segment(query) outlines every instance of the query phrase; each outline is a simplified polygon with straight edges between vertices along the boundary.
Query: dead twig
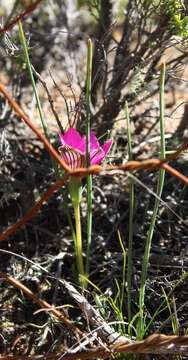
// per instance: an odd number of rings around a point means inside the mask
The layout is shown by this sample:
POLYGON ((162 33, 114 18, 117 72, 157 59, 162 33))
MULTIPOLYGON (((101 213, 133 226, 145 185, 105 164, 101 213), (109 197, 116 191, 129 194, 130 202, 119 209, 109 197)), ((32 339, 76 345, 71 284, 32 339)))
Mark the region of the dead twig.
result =
POLYGON ((125 336, 122 336, 118 333, 113 330, 110 326, 103 318, 100 314, 98 310, 93 307, 88 301, 83 294, 80 294, 73 285, 69 284, 67 281, 63 280, 63 284, 71 297, 73 298, 85 316, 87 321, 94 327, 99 338, 107 344, 111 344, 116 345, 123 342, 124 344, 127 343, 131 343, 132 341, 125 336))
POLYGON ((61 122, 57 113, 54 106, 54 101, 52 97, 52 95, 51 95, 46 82, 42 77, 36 70, 33 65, 32 68, 32 69, 35 75, 39 80, 43 86, 45 90, 48 97, 48 100, 53 114, 57 124, 58 125, 61 132, 65 131, 64 130, 62 126, 61 122))
POLYGON ((65 163, 61 157, 51 144, 49 142, 46 138, 37 128, 31 121, 27 115, 25 114, 17 103, 11 96, 6 89, 1 83, 0 86, 0 91, 8 101, 10 105, 20 119, 26 123, 29 127, 36 135, 38 138, 44 145, 47 150, 51 155, 60 165, 62 167, 68 172, 70 171, 70 170, 69 166, 65 163))
POLYGON ((21 20, 27 16, 31 13, 32 13, 42 0, 36 0, 36 1, 28 6, 22 13, 17 16, 11 21, 2 28, 0 28, 0 34, 8 31, 15 25, 17 24, 19 20, 21 20))
POLYGON ((76 327, 70 319, 62 314, 58 309, 52 306, 46 301, 42 299, 32 292, 29 288, 24 285, 19 281, 13 277, 8 275, 4 273, 0 273, 0 278, 5 280, 24 293, 24 294, 35 302, 39 304, 42 308, 49 309, 53 315, 65 324, 76 336, 80 338, 84 336, 85 334, 77 327, 76 327))
POLYGON ((103 347, 99 347, 81 351, 74 353, 53 353, 48 355, 22 356, 1 356, 0 360, 75 360, 79 359, 82 360, 100 358, 104 359, 114 354, 120 353, 127 354, 127 353, 142 354, 188 354, 188 335, 180 336, 169 335, 159 334, 154 334, 141 341, 136 341, 130 344, 118 344, 118 346, 112 346, 107 349, 103 347))
MULTIPOLYGON (((168 161, 168 157, 163 161, 153 158, 154 159, 149 159, 142 161, 129 161, 124 164, 123 164, 116 166, 112 165, 108 165, 104 167, 97 165, 90 166, 89 168, 82 168, 72 169, 69 173, 69 175, 83 177, 87 176, 88 174, 97 175, 109 175, 113 175, 118 171, 124 171, 122 172, 141 170, 155 170, 161 168, 163 168, 169 173, 173 176, 187 185, 188 185, 188 177, 187 177, 166 163, 166 161, 168 161)), ((169 157, 170 159, 176 154, 173 154, 173 155, 169 157)), ((188 148, 188 144, 186 144, 186 148, 188 148)))
POLYGON ((55 191, 56 191, 62 186, 66 179, 66 177, 65 177, 62 179, 57 181, 44 193, 40 199, 26 214, 23 218, 19 220, 11 226, 6 229, 0 236, 0 241, 4 240, 13 233, 21 227, 23 226, 36 215, 44 203, 45 202, 52 196, 55 191))

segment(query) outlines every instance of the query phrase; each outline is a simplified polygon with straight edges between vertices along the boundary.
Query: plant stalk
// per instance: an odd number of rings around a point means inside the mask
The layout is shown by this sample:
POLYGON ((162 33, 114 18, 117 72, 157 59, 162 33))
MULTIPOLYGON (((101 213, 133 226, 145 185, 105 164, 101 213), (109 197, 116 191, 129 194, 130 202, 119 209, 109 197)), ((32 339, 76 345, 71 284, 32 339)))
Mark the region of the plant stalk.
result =
MULTIPOLYGON (((165 174, 165 169, 159 169, 159 175, 156 192, 157 196, 155 199, 154 207, 152 215, 151 220, 150 226, 147 235, 146 244, 145 248, 143 261, 142 266, 141 279, 139 297, 139 310, 140 314, 138 324, 138 339, 141 340, 145 333, 144 305, 145 303, 145 292, 146 284, 148 269, 151 246, 153 235, 157 217, 160 200, 162 194, 164 182, 165 174)), ((163 63, 161 67, 160 76, 160 133, 161 137, 160 148, 160 159, 163 160, 165 159, 165 136, 164 113, 165 106, 164 101, 164 96, 165 74, 165 64, 163 63)))
POLYGON ((76 229, 76 235, 75 248, 77 267, 79 275, 79 280, 82 286, 83 284, 84 272, 84 268, 82 252, 82 235, 81 228, 80 209, 80 203, 75 204, 73 205, 74 207, 75 225, 76 229))
MULTIPOLYGON (((129 187, 130 191, 129 202, 129 224, 128 245, 128 254, 127 275, 127 303, 128 319, 129 324, 131 320, 131 293, 132 283, 133 261, 133 227, 134 205, 134 184, 133 180, 129 177, 129 187)), ((128 106, 127 101, 125 105, 125 110, 127 126, 127 130, 128 152, 128 158, 130 162, 133 159, 132 152, 132 144, 131 133, 130 122, 128 106)))
MULTIPOLYGON (((92 55, 93 51, 92 46, 92 42, 90 38, 88 41, 87 66, 86 87, 86 166, 89 167, 90 165, 90 120, 91 114, 90 116, 91 95, 91 85, 92 63, 92 55)), ((86 276, 88 277, 89 273, 90 263, 90 250, 91 246, 92 226, 92 176, 88 175, 86 180, 87 182, 87 240, 86 261, 86 276)))

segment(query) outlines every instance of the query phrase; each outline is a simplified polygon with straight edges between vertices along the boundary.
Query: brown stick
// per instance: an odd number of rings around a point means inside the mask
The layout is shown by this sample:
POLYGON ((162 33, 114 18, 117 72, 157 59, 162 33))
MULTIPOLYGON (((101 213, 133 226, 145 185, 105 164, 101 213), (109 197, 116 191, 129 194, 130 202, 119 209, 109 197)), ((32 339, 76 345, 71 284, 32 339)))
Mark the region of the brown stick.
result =
POLYGON ((141 341, 136 341, 130 344, 120 344, 113 348, 113 344, 110 348, 104 347, 93 348, 86 350, 80 351, 76 353, 67 352, 65 353, 53 353, 48 355, 22 356, 1 356, 0 360, 61 360, 59 359, 68 360, 75 360, 79 359, 82 360, 98 358, 110 358, 114 354, 121 353, 128 354, 126 353, 139 354, 187 354, 188 350, 188 335, 181 336, 158 334, 154 334, 141 341))
POLYGON ((18 21, 29 15, 30 13, 34 11, 37 6, 38 6, 41 1, 42 3, 42 0, 38 0, 36 1, 32 4, 27 7, 26 10, 19 15, 17 16, 11 21, 2 28, 0 30, 0 34, 10 30, 12 27, 18 23, 18 21))
POLYGON ((18 229, 23 226, 30 220, 35 216, 42 206, 44 202, 46 202, 53 194, 53 193, 61 187, 65 181, 65 176, 64 179, 59 180, 54 183, 42 196, 38 202, 29 210, 23 218, 19 220, 15 223, 6 229, 0 236, 0 241, 4 240, 18 229))
MULTIPOLYGON (((158 159, 152 158, 154 159, 150 159, 142 161, 129 161, 126 163, 118 166, 110 165, 105 166, 107 167, 102 167, 98 165, 91 166, 88 168, 80 168, 74 169, 69 172, 69 175, 71 175, 83 177, 87 176, 88 174, 99 175, 110 175, 110 172, 121 170, 125 172, 129 171, 129 172, 143 169, 144 170, 155 170, 159 168, 163 168, 169 173, 176 178, 187 185, 188 185, 188 178, 177 170, 176 170, 172 167, 164 162, 158 159)), ((185 145, 188 147, 188 144, 185 145)), ((165 160, 168 161, 168 158, 165 160)))
POLYGON ((8 101, 10 105, 21 120, 25 122, 33 132, 37 135, 38 139, 42 142, 47 150, 51 155, 60 165, 62 167, 68 172, 71 170, 70 168, 64 161, 58 153, 49 142, 46 138, 35 126, 31 121, 27 115, 25 114, 17 103, 10 95, 7 91, 5 87, 1 84, 0 85, 0 91, 5 97, 8 101))
POLYGON ((62 314, 59 310, 52 306, 46 301, 42 299, 33 293, 29 288, 24 285, 19 281, 13 277, 3 273, 0 273, 0 278, 5 280, 24 293, 27 297, 31 298, 34 302, 38 303, 42 308, 49 309, 53 315, 64 323, 68 328, 74 332, 76 336, 82 337, 85 335, 81 330, 74 325, 70 319, 62 314))

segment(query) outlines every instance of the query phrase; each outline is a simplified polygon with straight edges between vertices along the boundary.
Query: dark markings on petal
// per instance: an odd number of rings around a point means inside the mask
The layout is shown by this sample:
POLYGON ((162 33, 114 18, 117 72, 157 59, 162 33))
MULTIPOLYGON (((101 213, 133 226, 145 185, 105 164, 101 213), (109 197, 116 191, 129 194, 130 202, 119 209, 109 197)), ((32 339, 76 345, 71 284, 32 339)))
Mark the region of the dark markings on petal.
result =
POLYGON ((63 159, 70 168, 73 169, 83 167, 85 166, 85 159, 84 155, 79 153, 79 152, 72 148, 66 145, 62 145, 64 146, 59 147, 59 151, 63 159))

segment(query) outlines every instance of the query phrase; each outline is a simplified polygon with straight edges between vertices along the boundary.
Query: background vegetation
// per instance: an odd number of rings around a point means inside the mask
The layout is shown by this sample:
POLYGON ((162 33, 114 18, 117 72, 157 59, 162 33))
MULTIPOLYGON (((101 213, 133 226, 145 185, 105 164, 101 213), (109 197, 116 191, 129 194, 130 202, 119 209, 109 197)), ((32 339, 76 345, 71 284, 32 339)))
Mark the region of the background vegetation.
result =
POLYGON ((82 359, 85 350, 89 358, 107 357, 110 346, 124 358, 136 359, 136 353, 153 353, 147 359, 168 358, 187 358, 187 253, 187 158, 187 61, 188 1, 138 0, 119 1, 101 0, 75 1, 35 1, 17 0, 12 1, 0 1, 0 11, 2 18, 0 33, 0 163, 1 196, 0 201, 1 231, 0 262, 1 280, 0 296, 1 316, 0 323, 1 333, 0 352, 3 360, 12 355, 27 358, 37 355, 70 357, 77 352, 82 359), (89 171, 82 169, 79 184, 82 195, 76 204, 70 185, 73 178, 58 154, 60 144, 59 133, 64 134, 71 127, 86 135, 87 159, 85 165, 89 166, 89 138, 90 130, 94 131, 101 145, 112 138, 113 144, 103 164, 104 170, 94 167, 89 171), (170 165, 161 165, 169 155, 171 160, 170 165), (148 342, 136 344, 153 333, 148 342), (17 109, 12 97, 20 105, 17 109), (181 151, 175 153, 183 143, 181 151), (27 114, 26 119, 20 109, 27 114), (11 96, 7 95, 4 85, 11 96), (131 348, 124 348, 128 343, 131 348))

